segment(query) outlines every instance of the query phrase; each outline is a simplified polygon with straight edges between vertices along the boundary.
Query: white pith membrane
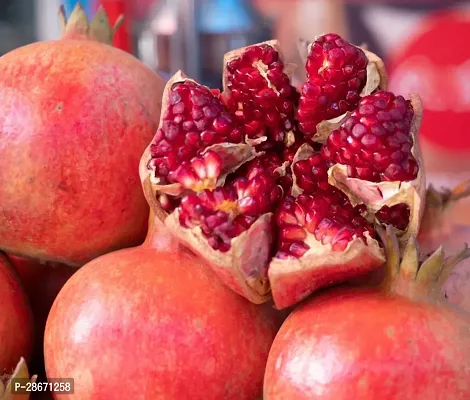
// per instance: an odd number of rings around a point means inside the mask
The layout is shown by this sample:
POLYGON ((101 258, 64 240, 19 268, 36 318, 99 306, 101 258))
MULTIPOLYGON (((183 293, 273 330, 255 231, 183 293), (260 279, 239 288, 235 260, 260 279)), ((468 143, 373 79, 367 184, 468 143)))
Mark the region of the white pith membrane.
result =
MULTIPOLYGON (((259 43, 258 43, 242 48, 233 50, 226 53, 223 60, 223 75, 222 73, 223 81, 223 96, 230 96, 231 92, 229 86, 227 66, 233 60, 238 58, 249 48, 264 45, 272 47, 279 55, 280 60, 284 59, 280 44, 278 40, 271 40, 259 43)), ((273 90, 279 97, 279 93, 274 84, 272 84, 267 76, 267 66, 261 61, 257 61, 253 65, 260 73, 267 82, 267 86, 273 90)), ((265 136, 253 139, 246 136, 245 143, 255 146, 269 139, 265 136)), ((283 72, 288 76, 290 81, 292 81, 292 74, 297 65, 285 63, 283 72)), ((285 141, 286 147, 290 147, 295 141, 293 130, 286 132, 285 141)), ((239 110, 243 112, 243 105, 239 103, 239 110)))
MULTIPOLYGON (((371 237, 367 231, 364 235, 366 242, 355 234, 344 251, 333 251, 331 242, 325 245, 304 227, 307 237, 303 242, 311 248, 300 258, 290 257, 286 259, 273 258, 269 266, 268 275, 274 302, 278 309, 286 308, 302 300, 314 292, 321 288, 345 281, 373 270, 383 265, 385 261, 384 252, 377 240, 371 237)), ((304 144, 299 148, 294 157, 292 166, 299 161, 306 160, 315 153, 311 146, 304 144)), ((293 172, 293 181, 292 196, 296 197, 304 192, 296 183, 295 175, 293 172)))
POLYGON ((328 179, 330 184, 336 187, 346 194, 354 206, 364 204, 367 208, 368 214, 365 218, 373 222, 377 225, 381 224, 375 218, 375 214, 384 206, 392 206, 403 203, 407 204, 410 209, 410 221, 404 232, 394 228, 401 243, 406 243, 410 236, 419 232, 421 220, 424 212, 426 190, 426 186, 424 168, 418 142, 418 134, 422 119, 422 104, 419 95, 415 94, 411 94, 410 99, 414 114, 411 125, 410 132, 413 142, 411 152, 418 165, 418 173, 416 178, 411 181, 372 182, 355 178, 348 178, 347 165, 337 164, 333 165, 328 171, 328 179))
MULTIPOLYGON (((375 54, 367 50, 363 47, 355 46, 364 52, 368 60, 368 64, 366 68, 366 83, 360 94, 361 98, 371 94, 378 89, 386 90, 388 83, 388 76, 382 59, 375 54)), ((316 133, 311 139, 312 141, 324 144, 331 133, 332 132, 340 127, 344 120, 350 116, 351 112, 347 112, 334 118, 320 122, 316 128, 316 133)), ((314 42, 308 42, 304 40, 298 41, 298 49, 302 60, 305 66, 306 65, 308 56, 314 43, 320 37, 324 34, 315 37, 314 42)), ((354 46, 351 42, 350 44, 354 46)))
POLYGON ((27 365, 24 359, 25 358, 21 358, 12 374, 4 376, 0 375, 0 400, 13 400, 19 397, 26 400, 29 398, 29 393, 22 394, 18 394, 12 393, 14 389, 13 386, 12 379, 17 379, 26 380, 21 384, 24 384, 28 381, 32 383, 36 382, 37 376, 35 375, 30 377, 27 365))

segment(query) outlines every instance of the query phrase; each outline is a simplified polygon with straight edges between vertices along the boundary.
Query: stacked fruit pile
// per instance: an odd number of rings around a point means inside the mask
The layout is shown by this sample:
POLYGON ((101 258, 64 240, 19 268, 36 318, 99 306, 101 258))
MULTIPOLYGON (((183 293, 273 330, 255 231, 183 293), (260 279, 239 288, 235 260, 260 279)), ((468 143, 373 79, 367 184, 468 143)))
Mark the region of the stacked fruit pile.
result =
POLYGON ((470 192, 467 182, 452 190, 427 189, 417 139, 423 111, 418 94, 405 98, 388 91, 384 63, 374 54, 330 33, 316 38, 305 49, 306 80, 300 89, 293 87, 277 41, 270 41, 228 53, 225 57, 223 91, 207 88, 179 72, 166 83, 134 58, 107 45, 114 34, 103 10, 89 23, 79 5, 64 26, 63 40, 26 46, 0 58, 0 180, 0 248, 10 256, 0 258, 0 373, 0 399, 11 399, 12 377, 29 379, 26 363, 33 355, 33 324, 37 340, 32 369, 40 374, 43 359, 48 380, 74 378, 74 394, 67 393, 67 385, 35 385, 58 399, 153 399, 255 400, 264 393, 264 399, 470 399, 470 315, 446 302, 442 288, 457 263, 470 256, 468 248, 447 259, 438 243, 444 239, 445 209, 470 192), (14 263, 22 282, 9 263, 14 263))

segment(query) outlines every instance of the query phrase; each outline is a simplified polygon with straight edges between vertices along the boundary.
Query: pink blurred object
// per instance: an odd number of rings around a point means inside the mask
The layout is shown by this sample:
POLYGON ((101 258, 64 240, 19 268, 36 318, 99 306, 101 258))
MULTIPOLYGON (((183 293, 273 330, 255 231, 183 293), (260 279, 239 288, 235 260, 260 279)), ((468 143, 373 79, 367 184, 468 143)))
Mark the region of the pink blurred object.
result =
POLYGON ((127 0, 97 0, 97 7, 103 6, 107 13, 111 23, 113 25, 122 14, 124 17, 124 21, 115 34, 113 44, 115 47, 130 53, 133 53, 132 38, 131 34, 132 30, 132 17, 130 5, 134 2, 130 2, 127 0))

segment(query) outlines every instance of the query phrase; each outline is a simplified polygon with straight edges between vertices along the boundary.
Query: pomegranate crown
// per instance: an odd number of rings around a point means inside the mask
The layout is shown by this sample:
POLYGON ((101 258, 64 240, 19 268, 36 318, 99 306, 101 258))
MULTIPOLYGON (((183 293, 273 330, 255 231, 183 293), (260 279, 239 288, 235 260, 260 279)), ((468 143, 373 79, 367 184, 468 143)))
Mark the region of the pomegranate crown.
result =
POLYGON ((470 250, 466 242, 459 253, 446 258, 442 245, 429 255, 426 255, 420 258, 419 248, 417 240, 413 235, 409 238, 405 248, 401 255, 398 240, 392 228, 389 224, 385 230, 377 229, 381 237, 385 247, 387 257, 386 266, 387 277, 384 281, 384 285, 390 290, 398 294, 418 300, 422 300, 429 299, 437 301, 443 298, 441 293, 443 285, 451 274, 455 266, 465 259, 470 257, 470 250))
POLYGON ((87 39, 111 45, 115 34, 123 22, 124 18, 121 14, 112 27, 108 16, 104 8, 101 5, 94 17, 90 21, 79 1, 76 5, 69 18, 67 19, 64 6, 61 6, 59 12, 62 28, 62 39, 87 39))

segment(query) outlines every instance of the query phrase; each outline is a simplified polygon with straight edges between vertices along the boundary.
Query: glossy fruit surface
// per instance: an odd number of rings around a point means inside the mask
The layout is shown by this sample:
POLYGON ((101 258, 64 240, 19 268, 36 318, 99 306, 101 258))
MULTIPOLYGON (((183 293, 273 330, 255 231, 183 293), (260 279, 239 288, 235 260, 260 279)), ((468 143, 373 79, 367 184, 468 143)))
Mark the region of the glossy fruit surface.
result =
MULTIPOLYGON (((252 400, 261 395, 264 369, 270 346, 276 331, 276 326, 263 307, 253 305, 226 287, 196 258, 188 252, 158 252, 153 248, 137 247, 116 252, 100 257, 82 268, 70 279, 59 294, 53 306, 46 326, 45 341, 46 372, 49 377, 66 376, 75 378, 75 395, 83 395, 90 399, 157 399, 252 400)), ((57 399, 71 399, 75 397, 62 394, 57 399)))
POLYGON ((385 279, 380 287, 341 287, 324 292, 301 305, 287 318, 277 335, 270 352, 265 377, 264 400, 293 399, 348 400, 354 398, 369 400, 382 398, 391 400, 406 399, 466 399, 470 397, 470 314, 448 303, 442 294, 442 287, 456 264, 470 256, 470 251, 467 246, 453 257, 446 257, 442 249, 438 249, 422 262, 419 261, 416 238, 412 236, 402 256, 395 235, 389 225, 386 236, 381 230, 381 236, 386 248, 387 260, 385 279))
POLYGON ((79 33, 80 24, 74 26, 72 21, 61 40, 34 43, 14 50, 0 58, 0 142, 0 239, 0 247, 9 253, 37 259, 80 265, 106 252, 141 243, 145 236, 148 208, 142 193, 137 171, 140 156, 156 131, 160 113, 163 80, 133 56, 79 33))

